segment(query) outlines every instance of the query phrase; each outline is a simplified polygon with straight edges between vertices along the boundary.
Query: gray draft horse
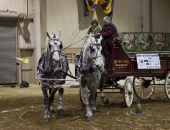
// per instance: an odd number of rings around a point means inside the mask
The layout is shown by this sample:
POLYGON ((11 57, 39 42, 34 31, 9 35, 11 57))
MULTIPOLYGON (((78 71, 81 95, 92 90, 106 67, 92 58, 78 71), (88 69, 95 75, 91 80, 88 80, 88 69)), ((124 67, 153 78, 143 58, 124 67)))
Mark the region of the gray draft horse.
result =
POLYGON ((85 106, 86 106, 86 120, 90 121, 93 117, 93 113, 95 113, 97 109, 98 105, 97 104, 97 89, 99 88, 101 92, 101 94, 100 95, 103 102, 103 103, 107 104, 109 101, 105 96, 103 92, 105 80, 106 80, 106 76, 104 66, 104 58, 101 54, 101 52, 102 48, 100 43, 102 38, 96 39, 94 37, 90 37, 86 39, 84 47, 82 52, 81 52, 79 57, 76 63, 75 70, 76 68, 76 77, 78 77, 79 78, 80 90, 82 94, 85 106), (90 91, 90 95, 88 94, 88 90, 90 91))
POLYGON ((42 56, 39 60, 38 66, 37 68, 39 76, 38 78, 40 79, 39 82, 41 83, 42 91, 44 95, 44 103, 45 107, 44 118, 44 122, 46 122, 50 121, 50 113, 54 113, 54 104, 53 102, 56 91, 58 90, 59 92, 58 106, 57 109, 59 114, 64 114, 64 111, 62 105, 62 98, 64 90, 61 85, 65 83, 66 74, 69 69, 68 62, 65 55, 61 53, 62 45, 62 43, 59 39, 61 32, 58 35, 52 34, 49 35, 47 32, 46 47, 46 48, 42 56))

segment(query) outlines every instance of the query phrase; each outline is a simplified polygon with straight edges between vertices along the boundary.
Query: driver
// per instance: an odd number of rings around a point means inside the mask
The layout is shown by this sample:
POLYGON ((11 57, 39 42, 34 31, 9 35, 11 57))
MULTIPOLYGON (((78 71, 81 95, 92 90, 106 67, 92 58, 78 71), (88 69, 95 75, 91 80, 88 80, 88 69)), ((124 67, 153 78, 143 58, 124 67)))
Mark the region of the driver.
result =
POLYGON ((101 44, 103 49, 105 49, 108 44, 110 44, 110 42, 112 42, 115 37, 118 37, 118 34, 116 26, 112 23, 110 17, 108 16, 106 16, 103 18, 104 24, 103 26, 100 34, 102 35, 103 39, 102 43, 101 44))

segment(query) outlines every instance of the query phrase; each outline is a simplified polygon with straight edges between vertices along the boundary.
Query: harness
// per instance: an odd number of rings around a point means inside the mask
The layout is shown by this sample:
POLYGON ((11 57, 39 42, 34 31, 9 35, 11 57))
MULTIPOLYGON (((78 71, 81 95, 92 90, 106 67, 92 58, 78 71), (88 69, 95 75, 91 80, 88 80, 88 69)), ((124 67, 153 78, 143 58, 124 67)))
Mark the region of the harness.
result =
MULTIPOLYGON (((50 73, 48 74, 52 74, 57 71, 62 70, 64 69, 64 67, 62 63, 65 62, 65 58, 63 57, 66 57, 63 53, 59 52, 59 57, 60 57, 59 61, 57 65, 53 65, 51 66, 53 71, 50 73)), ((38 68, 40 68, 44 74, 44 72, 45 72, 43 67, 41 66, 44 65, 43 59, 44 61, 45 59, 43 58, 45 58, 44 54, 43 54, 39 61, 38 68)), ((65 68, 64 72, 69 71, 65 68)), ((58 51, 58 50, 57 49, 57 51, 58 51)), ((53 52, 54 52, 54 51, 53 50, 53 52)), ((49 60, 49 59, 48 58, 48 60, 49 60)))

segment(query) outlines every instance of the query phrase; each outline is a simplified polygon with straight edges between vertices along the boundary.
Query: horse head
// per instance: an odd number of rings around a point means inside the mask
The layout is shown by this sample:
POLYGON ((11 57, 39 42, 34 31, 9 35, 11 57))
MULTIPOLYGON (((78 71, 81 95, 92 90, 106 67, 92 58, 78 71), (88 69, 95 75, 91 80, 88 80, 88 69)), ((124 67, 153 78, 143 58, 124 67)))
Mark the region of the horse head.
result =
POLYGON ((98 39, 95 39, 95 37, 91 37, 90 35, 90 37, 86 39, 84 48, 83 53, 83 62, 82 67, 83 65, 83 70, 87 70, 88 68, 92 67, 93 64, 93 67, 103 67, 104 62, 103 59, 101 52, 102 48, 100 42, 101 44, 102 36, 98 39))
POLYGON ((48 31, 47 34, 46 46, 47 44, 46 49, 46 50, 49 55, 49 58, 53 61, 51 62, 55 65, 59 62, 60 56, 59 57, 62 48, 63 46, 62 47, 62 43, 59 39, 61 34, 61 30, 58 35, 56 35, 52 33, 53 34, 48 34, 48 31))

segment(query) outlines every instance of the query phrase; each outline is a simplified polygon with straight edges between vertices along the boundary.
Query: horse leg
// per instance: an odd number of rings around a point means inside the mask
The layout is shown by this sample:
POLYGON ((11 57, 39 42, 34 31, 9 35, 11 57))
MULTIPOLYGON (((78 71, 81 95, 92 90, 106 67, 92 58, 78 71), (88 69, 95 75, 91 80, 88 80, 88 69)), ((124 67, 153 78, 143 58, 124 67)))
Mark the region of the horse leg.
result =
POLYGON ((94 114, 97 110, 98 105, 97 102, 97 89, 93 89, 93 91, 91 91, 92 93, 91 92, 92 96, 90 97, 93 103, 92 104, 92 111, 94 114))
POLYGON ((62 105, 62 99, 64 91, 64 88, 60 88, 59 91, 59 97, 57 110, 59 115, 63 115, 64 113, 64 111, 62 105))
POLYGON ((105 73, 103 74, 102 75, 100 81, 99 87, 100 91, 100 95, 101 99, 104 104, 108 104, 109 103, 109 99, 104 95, 104 88, 105 82, 107 78, 107 74, 105 73))
POLYGON ((80 84, 80 88, 82 92, 82 95, 84 98, 85 103, 86 107, 86 120, 91 121, 92 119, 92 115, 93 115, 91 106, 90 101, 90 99, 86 88, 85 87, 84 85, 83 88, 80 84))
POLYGON ((48 96, 47 90, 46 86, 42 85, 42 91, 44 95, 44 103, 45 107, 44 118, 44 122, 49 122, 50 120, 50 112, 49 114, 50 106, 50 102, 48 96))
POLYGON ((50 93, 50 98, 49 96, 50 104, 50 112, 53 113, 55 112, 54 107, 54 102, 53 104, 55 94, 58 89, 59 88, 55 88, 51 89, 51 87, 49 91, 50 93))

